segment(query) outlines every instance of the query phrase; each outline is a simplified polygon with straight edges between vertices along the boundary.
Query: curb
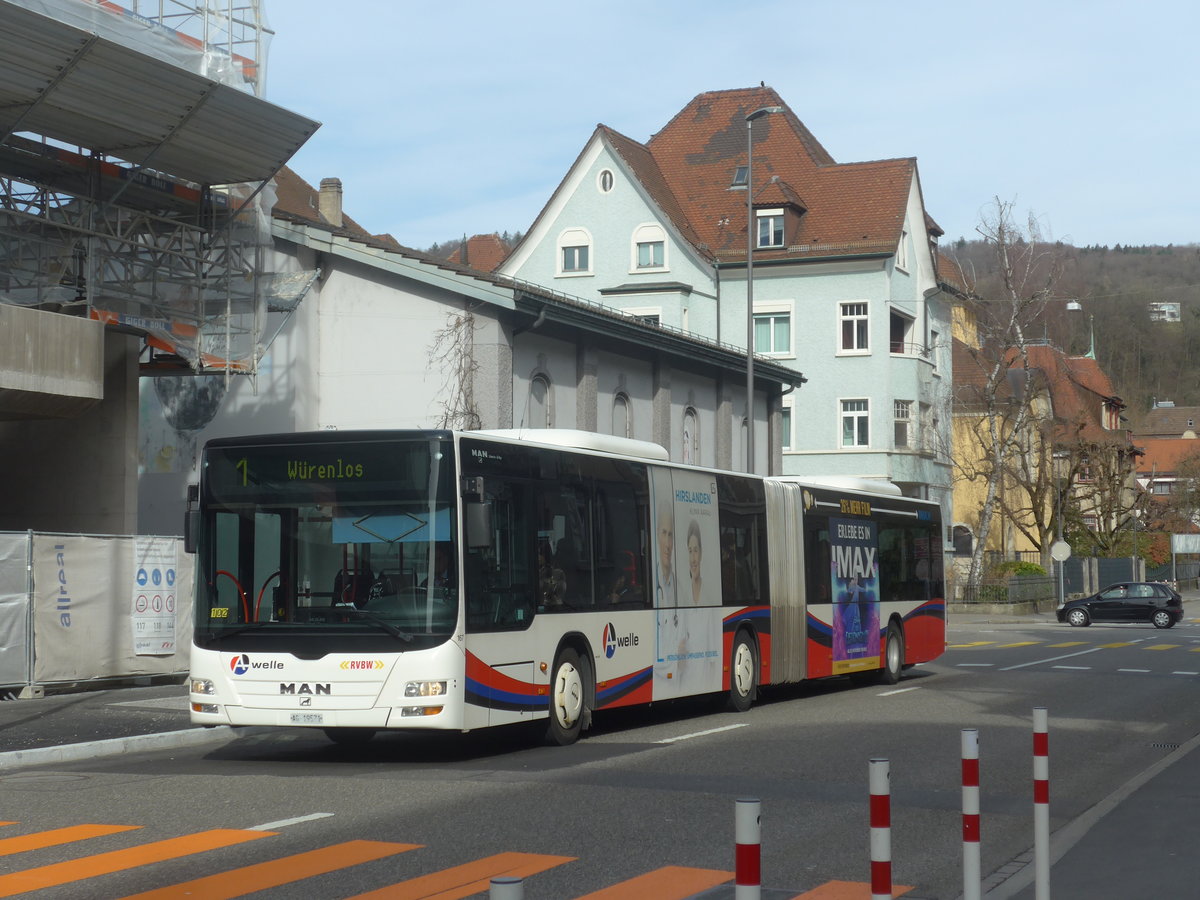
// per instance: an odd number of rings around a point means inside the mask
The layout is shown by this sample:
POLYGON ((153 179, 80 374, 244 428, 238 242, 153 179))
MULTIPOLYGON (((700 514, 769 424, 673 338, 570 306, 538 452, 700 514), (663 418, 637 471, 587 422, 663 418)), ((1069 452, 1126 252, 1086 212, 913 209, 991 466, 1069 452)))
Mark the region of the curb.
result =
POLYGON ((214 726, 168 732, 6 752, 0 753, 0 771, 39 765, 70 762, 131 752, 225 742, 258 733, 266 729, 235 728, 231 726, 214 726))

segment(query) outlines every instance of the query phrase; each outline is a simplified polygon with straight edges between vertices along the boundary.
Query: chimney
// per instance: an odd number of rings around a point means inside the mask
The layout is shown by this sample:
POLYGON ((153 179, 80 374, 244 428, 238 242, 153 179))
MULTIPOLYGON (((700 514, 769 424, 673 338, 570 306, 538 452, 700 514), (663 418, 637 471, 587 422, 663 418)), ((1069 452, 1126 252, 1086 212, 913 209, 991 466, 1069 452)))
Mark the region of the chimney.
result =
POLYGON ((336 228, 340 228, 343 224, 342 209, 342 185, 339 178, 325 178, 320 181, 319 204, 319 213, 326 222, 336 228))

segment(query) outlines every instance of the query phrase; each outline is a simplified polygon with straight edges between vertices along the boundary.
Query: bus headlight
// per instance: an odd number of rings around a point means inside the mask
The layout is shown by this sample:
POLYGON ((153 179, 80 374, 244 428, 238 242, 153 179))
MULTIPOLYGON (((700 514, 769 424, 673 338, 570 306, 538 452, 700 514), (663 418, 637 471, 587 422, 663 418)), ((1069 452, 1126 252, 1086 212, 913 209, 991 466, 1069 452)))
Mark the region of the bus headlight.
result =
POLYGON ((190 686, 191 693, 196 694, 212 695, 215 694, 215 684, 213 680, 209 679, 191 679, 190 686))
POLYGON ((405 697, 429 697, 444 696, 447 691, 447 681, 418 681, 416 682, 408 682, 405 687, 404 694, 405 697))
POLYGON ((192 711, 197 713, 212 714, 218 714, 221 708, 216 704, 192 703, 191 706, 192 711))
POLYGON ((440 706, 411 706, 401 708, 401 713, 402 717, 420 717, 440 714, 444 707, 440 706))

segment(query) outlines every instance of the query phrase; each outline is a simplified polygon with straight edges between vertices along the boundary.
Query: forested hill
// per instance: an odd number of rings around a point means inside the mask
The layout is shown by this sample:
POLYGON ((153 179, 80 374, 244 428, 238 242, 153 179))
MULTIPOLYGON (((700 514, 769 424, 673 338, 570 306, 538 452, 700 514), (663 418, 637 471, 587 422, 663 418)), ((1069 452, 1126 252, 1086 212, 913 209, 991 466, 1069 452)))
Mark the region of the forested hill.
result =
MULTIPOLYGON (((1178 406, 1200 406, 1200 245, 1086 247, 1055 245, 1052 250, 1062 256, 1063 268, 1053 290, 1054 298, 1077 299, 1083 311, 1067 312, 1064 303, 1051 304, 1047 309, 1044 336, 1074 355, 1086 353, 1089 345, 1089 323, 1094 330, 1096 358, 1128 407, 1125 414, 1135 431, 1154 398, 1173 401, 1178 406), (1155 321, 1174 314, 1174 308, 1160 304, 1178 304, 1179 321, 1155 321)), ((977 274, 981 289, 995 273, 995 257, 983 241, 960 241, 942 247, 943 253, 977 274)))

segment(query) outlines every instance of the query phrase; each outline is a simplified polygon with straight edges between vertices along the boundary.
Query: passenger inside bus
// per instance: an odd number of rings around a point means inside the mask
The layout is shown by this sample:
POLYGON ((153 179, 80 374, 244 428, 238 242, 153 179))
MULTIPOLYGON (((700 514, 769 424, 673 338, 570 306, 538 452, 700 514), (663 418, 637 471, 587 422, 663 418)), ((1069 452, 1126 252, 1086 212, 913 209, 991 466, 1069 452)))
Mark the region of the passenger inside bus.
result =
MULTIPOLYGON (((443 588, 454 588, 454 571, 451 561, 451 554, 448 544, 439 541, 435 546, 435 558, 433 574, 433 586, 443 588)), ((428 575, 422 582, 420 586, 425 589, 429 583, 428 575)))

